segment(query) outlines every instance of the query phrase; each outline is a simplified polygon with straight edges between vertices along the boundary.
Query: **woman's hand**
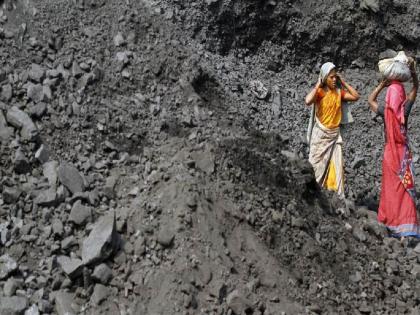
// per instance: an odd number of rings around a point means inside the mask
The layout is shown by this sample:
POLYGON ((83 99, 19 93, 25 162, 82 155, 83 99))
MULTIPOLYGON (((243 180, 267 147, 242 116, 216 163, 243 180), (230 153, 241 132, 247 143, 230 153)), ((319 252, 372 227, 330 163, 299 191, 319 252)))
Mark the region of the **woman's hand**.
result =
POLYGON ((319 90, 318 89, 322 86, 322 81, 321 77, 318 77, 317 84, 316 82, 315 89, 319 90))
POLYGON ((336 77, 337 75, 337 80, 339 80, 340 81, 342 86, 344 89, 345 93, 343 99, 345 101, 353 101, 351 102, 357 101, 360 97, 357 91, 349 84, 345 81, 342 74, 338 72, 337 71, 336 77))
POLYGON ((340 81, 343 85, 345 82, 345 81, 342 74, 339 72, 336 73, 337 81, 340 81))
POLYGON ((378 88, 382 89, 381 90, 385 87, 387 87, 391 84, 391 80, 387 79, 388 78, 383 78, 379 84, 378 88))

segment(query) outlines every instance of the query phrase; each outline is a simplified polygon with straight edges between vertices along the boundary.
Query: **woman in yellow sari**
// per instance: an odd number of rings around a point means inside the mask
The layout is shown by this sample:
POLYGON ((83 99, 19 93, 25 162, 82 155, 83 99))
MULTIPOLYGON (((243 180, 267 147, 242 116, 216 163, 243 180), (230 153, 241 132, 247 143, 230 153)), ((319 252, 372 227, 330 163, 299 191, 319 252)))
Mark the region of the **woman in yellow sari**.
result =
POLYGON ((342 140, 340 132, 340 124, 342 120, 342 101, 358 101, 359 95, 355 89, 345 81, 341 75, 337 73, 335 65, 331 61, 322 65, 318 81, 316 85, 307 95, 305 99, 306 105, 311 105, 315 106, 315 121, 310 127, 308 140, 310 144, 309 160, 314 169, 316 179, 319 184, 326 189, 336 191, 340 197, 344 197, 344 173, 342 147, 342 140))

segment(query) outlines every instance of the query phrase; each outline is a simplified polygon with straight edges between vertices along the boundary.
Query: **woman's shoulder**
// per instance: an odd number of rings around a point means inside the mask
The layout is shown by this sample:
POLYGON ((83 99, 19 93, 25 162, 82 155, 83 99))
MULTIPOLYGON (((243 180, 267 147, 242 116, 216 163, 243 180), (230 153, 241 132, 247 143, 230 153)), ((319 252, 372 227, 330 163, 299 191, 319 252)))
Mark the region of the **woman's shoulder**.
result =
POLYGON ((316 93, 317 98, 320 99, 324 97, 326 93, 323 88, 318 88, 318 89, 316 93))

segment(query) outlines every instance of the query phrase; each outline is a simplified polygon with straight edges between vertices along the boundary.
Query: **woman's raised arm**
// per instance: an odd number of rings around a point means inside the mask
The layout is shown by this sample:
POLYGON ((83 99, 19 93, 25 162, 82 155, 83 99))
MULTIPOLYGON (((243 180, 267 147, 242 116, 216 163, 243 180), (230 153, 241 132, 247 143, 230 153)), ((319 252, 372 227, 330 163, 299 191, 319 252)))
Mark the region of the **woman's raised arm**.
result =
POLYGON ((314 103, 316 99, 316 95, 318 90, 321 86, 321 78, 319 78, 314 88, 309 92, 305 98, 305 104, 309 106, 310 105, 314 103))
POLYGON ((419 85, 419 81, 416 73, 414 61, 410 65, 410 69, 412 77, 413 86, 411 90, 407 96, 407 100, 408 99, 413 102, 415 101, 417 94, 419 85))
POLYGON ((347 83, 341 75, 337 73, 337 77, 341 82, 342 86, 346 89, 343 99, 345 101, 355 101, 359 100, 360 97, 358 92, 349 84, 347 83))
POLYGON ((383 89, 385 86, 389 85, 389 80, 385 79, 379 83, 379 84, 372 92, 369 96, 368 98, 368 102, 371 110, 376 113, 378 112, 378 107, 377 98, 379 94, 383 89))

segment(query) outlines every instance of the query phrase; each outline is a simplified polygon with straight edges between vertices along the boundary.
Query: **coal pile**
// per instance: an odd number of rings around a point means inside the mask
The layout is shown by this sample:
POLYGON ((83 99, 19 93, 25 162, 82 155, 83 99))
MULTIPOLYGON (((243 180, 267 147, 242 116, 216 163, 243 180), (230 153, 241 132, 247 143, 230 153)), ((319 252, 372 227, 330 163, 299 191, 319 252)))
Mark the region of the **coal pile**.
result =
MULTIPOLYGON (((263 314, 417 314, 420 310, 420 244, 388 238, 375 213, 381 176, 382 128, 380 119, 368 113, 367 94, 377 81, 374 62, 386 48, 406 49, 419 58, 418 6, 416 1, 337 1, 325 4, 313 1, 250 1, 246 3, 212 0, 183 3, 178 1, 42 0, 33 3, 17 0, 4 0, 0 12, 0 175, 0 314, 263 314), (318 66, 328 58, 342 66, 344 75, 363 97, 352 109, 356 122, 344 128, 347 201, 319 189, 307 159, 308 148, 304 141, 309 112, 302 101, 306 92, 315 82, 318 66), (410 22, 414 28, 404 32, 410 22)), ((414 106, 410 128, 415 166, 419 168, 418 112, 414 106)))

